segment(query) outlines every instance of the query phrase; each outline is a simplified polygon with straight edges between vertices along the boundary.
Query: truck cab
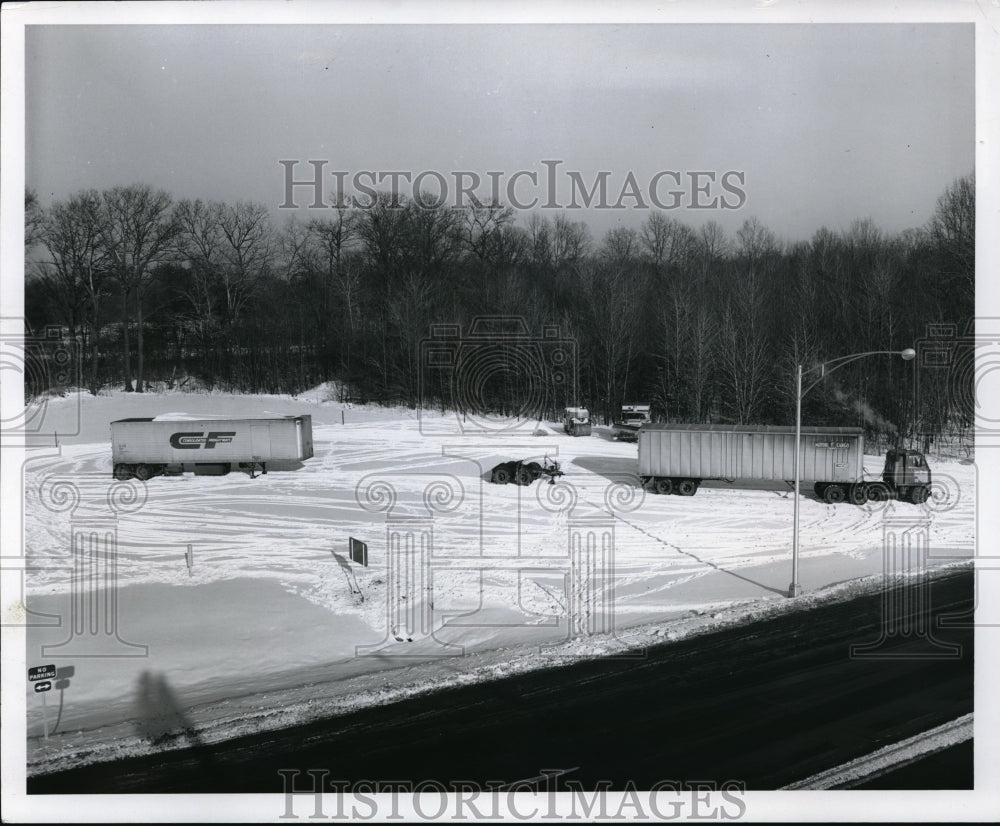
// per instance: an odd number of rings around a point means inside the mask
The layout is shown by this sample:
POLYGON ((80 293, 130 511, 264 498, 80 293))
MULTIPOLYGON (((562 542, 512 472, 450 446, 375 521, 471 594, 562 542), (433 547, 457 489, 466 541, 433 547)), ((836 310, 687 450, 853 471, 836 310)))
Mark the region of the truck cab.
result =
POLYGON ((650 405, 644 405, 632 404, 630 405, 623 405, 621 409, 621 422, 637 428, 642 425, 650 422, 650 405))
POLYGON ((916 504, 926 501, 931 480, 931 475, 925 456, 918 451, 900 448, 887 450, 881 481, 891 490, 895 490, 901 499, 906 499, 916 504))

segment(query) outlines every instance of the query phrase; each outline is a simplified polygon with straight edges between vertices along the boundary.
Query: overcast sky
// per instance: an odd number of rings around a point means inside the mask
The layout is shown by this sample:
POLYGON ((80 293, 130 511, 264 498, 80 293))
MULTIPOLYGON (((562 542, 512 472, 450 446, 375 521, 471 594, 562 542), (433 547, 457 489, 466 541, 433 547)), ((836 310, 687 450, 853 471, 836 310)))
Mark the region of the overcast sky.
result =
MULTIPOLYGON (((177 198, 263 201, 279 216, 284 194, 282 159, 300 159, 297 178, 311 175, 306 159, 328 160, 326 171, 420 171, 502 173, 505 181, 518 170, 544 172, 541 161, 558 159, 559 202, 569 202, 568 170, 577 170, 589 188, 600 170, 608 171, 609 200, 614 203, 630 171, 643 189, 659 171, 740 171, 745 202, 739 209, 692 210, 689 182, 680 207, 667 213, 696 227, 711 218, 731 232, 753 215, 786 240, 807 239, 821 226, 843 230, 856 218, 870 217, 890 233, 925 224, 944 188, 974 168, 974 54, 972 24, 719 25, 247 26, 30 26, 26 41, 26 181, 46 205, 80 189, 144 181, 167 189, 177 198)), ((578 210, 571 217, 588 221, 597 236, 618 223, 637 227, 648 215, 632 198, 623 210, 578 210)), ((546 195, 543 177, 537 189, 522 178, 517 191, 525 201, 546 195)), ((721 196, 736 204, 716 179, 701 202, 721 196)), ((659 179, 661 204, 676 186, 673 178, 659 179)), ((312 203, 308 191, 296 190, 301 205, 312 203)))

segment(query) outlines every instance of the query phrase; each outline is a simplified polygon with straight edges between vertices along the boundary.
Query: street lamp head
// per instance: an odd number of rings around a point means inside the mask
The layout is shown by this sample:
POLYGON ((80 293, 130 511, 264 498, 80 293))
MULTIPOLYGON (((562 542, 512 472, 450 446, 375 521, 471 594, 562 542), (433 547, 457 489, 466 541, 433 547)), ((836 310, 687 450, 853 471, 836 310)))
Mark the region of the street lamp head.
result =
POLYGON ((908 361, 913 360, 916 355, 916 351, 912 348, 908 348, 903 350, 902 350, 900 354, 903 360, 908 361))

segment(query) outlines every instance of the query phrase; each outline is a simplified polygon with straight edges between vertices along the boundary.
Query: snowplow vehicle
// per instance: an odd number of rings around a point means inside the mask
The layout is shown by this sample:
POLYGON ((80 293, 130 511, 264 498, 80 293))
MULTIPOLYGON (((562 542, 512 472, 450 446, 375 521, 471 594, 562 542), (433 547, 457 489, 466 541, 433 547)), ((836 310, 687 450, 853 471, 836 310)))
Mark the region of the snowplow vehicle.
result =
POLYGON ((629 404, 622 406, 619 420, 612 424, 612 439, 620 441, 637 441, 639 428, 643 425, 650 422, 650 405, 629 404))
POLYGON ((564 432, 572 436, 586 436, 591 435, 592 427, 589 411, 585 408, 579 407, 566 407, 564 415, 563 424, 564 432))
POLYGON ((550 484, 554 483, 557 478, 566 474, 561 470, 558 462, 545 459, 541 464, 535 461, 512 460, 497 464, 491 471, 490 481, 495 484, 504 484, 513 483, 524 486, 530 485, 537 479, 543 476, 548 476, 550 484))

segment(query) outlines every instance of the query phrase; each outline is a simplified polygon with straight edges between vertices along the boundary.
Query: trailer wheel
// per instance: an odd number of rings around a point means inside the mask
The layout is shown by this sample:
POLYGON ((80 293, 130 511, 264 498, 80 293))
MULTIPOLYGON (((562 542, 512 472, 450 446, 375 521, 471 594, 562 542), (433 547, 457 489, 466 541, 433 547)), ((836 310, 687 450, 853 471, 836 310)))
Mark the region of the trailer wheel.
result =
POLYGON ((835 484, 827 486, 824 492, 824 501, 830 504, 837 504, 843 502, 846 497, 846 493, 842 485, 835 484))
POLYGON ((141 481, 147 481, 153 474, 153 470, 146 464, 142 463, 135 466, 134 476, 141 481))
POLYGON ((698 483, 694 480, 686 479, 680 481, 677 485, 677 493, 682 496, 694 496, 698 488, 698 483))
POLYGON ((134 474, 132 469, 129 465, 120 463, 114 466, 113 476, 117 480, 124 481, 132 478, 134 474))
POLYGON ((493 482, 497 484, 508 484, 511 480, 511 476, 510 471, 506 468, 501 467, 494 470, 493 473, 493 482))
POLYGON ((516 471, 515 478, 516 484, 523 486, 528 486, 534 481, 535 477, 530 468, 522 467, 516 471))
POLYGON ((852 504, 858 506, 863 505, 867 500, 867 493, 866 486, 862 483, 856 483, 848 487, 848 501, 852 504))
POLYGON ((672 480, 668 478, 661 478, 656 481, 654 487, 657 494, 667 495, 673 493, 674 486, 672 480))
POLYGON ((917 505, 922 504, 928 499, 928 490, 926 486, 918 485, 911 488, 909 492, 909 501, 913 504, 917 505))

